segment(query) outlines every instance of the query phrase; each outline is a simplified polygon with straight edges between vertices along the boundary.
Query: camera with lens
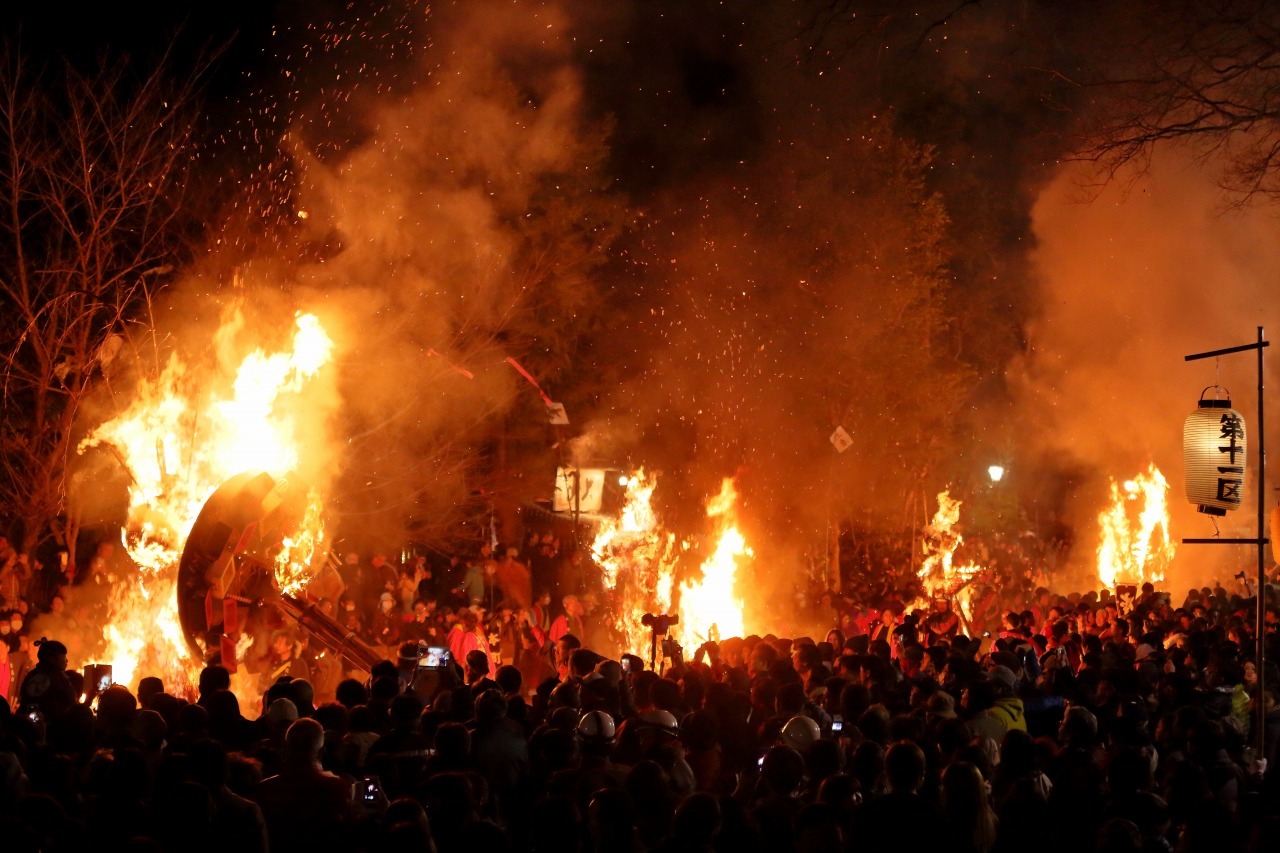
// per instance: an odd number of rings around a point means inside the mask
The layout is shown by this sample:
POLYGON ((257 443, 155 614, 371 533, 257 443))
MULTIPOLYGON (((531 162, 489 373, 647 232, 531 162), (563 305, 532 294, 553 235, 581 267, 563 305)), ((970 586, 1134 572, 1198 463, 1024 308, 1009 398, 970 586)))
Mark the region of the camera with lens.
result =
POLYGON ((642 624, 658 635, 665 634, 670 630, 671 626, 675 625, 679 623, 679 618, 677 614, 656 615, 647 613, 642 616, 642 624))

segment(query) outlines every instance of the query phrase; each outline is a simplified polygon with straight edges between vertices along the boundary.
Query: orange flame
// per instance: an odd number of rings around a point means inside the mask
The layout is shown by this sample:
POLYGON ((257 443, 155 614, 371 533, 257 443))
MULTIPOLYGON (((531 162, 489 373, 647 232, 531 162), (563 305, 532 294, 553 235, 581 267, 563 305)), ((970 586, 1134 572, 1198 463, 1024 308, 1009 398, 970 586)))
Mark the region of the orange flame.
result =
POLYGON ((662 530, 650 503, 656 484, 656 476, 648 475, 641 469, 627 479, 626 503, 618 518, 604 522, 593 541, 592 549, 602 573, 603 584, 610 595, 610 606, 623 651, 648 657, 651 631, 640 621, 645 613, 664 614, 669 612, 677 558, 681 547, 677 545, 675 535, 662 530))
POLYGON ((708 640, 744 636, 743 607, 744 603, 736 588, 739 562, 753 558, 754 554, 736 525, 737 492, 732 478, 724 478, 720 493, 708 502, 707 516, 716 521, 719 530, 717 544, 712 554, 702 565, 702 576, 697 582, 684 582, 680 587, 681 635, 686 645, 699 644, 708 640))
POLYGON ((277 556, 273 569, 277 588, 282 592, 297 596, 312 579, 316 558, 324 554, 325 532, 323 520, 324 503, 321 494, 314 488, 308 491, 307 508, 296 532, 283 538, 281 549, 277 556))
POLYGON ((1110 483, 1111 504, 1098 516, 1100 536, 1097 552, 1099 580, 1103 587, 1112 588, 1118 583, 1140 584, 1146 582, 1158 583, 1164 580, 1165 572, 1176 551, 1169 530, 1168 496, 1169 484, 1158 468, 1152 463, 1146 472, 1120 484, 1113 479, 1110 483))
MULTIPOLYGON (((591 545, 606 589, 610 593, 609 616, 614 620, 623 650, 647 657, 651 640, 650 629, 641 622, 644 613, 665 614, 672 611, 675 582, 680 557, 691 546, 663 528, 650 503, 657 479, 641 470, 627 480, 627 501, 618 518, 604 522, 591 545)), ((736 525, 734 510, 737 498, 732 478, 724 479, 720 493, 708 502, 707 514, 717 527, 715 549, 702 565, 700 579, 680 584, 678 603, 681 622, 670 631, 673 638, 687 646, 743 634, 743 600, 736 590, 738 564, 754 555, 736 525)))
MULTIPOLYGON (((300 414, 290 402, 331 358, 333 344, 314 315, 299 314, 290 351, 269 354, 255 349, 238 366, 229 397, 203 391, 176 354, 155 381, 141 383, 135 402, 122 414, 97 428, 79 447, 80 452, 103 444, 115 448, 131 477, 129 515, 122 542, 138 569, 131 577, 115 578, 109 595, 102 661, 111 663, 116 682, 131 685, 140 674, 161 675, 171 693, 191 689, 201 663, 191 660, 177 616, 176 577, 182 547, 206 498, 226 479, 243 470, 265 470, 279 478, 298 466, 300 414)), ((307 512, 308 528, 288 542, 276 575, 284 588, 297 589, 303 578, 301 568, 322 542, 323 532, 319 525, 320 497, 312 493, 307 512)), ((244 323, 238 314, 218 334, 217 344, 225 348, 244 323)))
POLYGON ((967 582, 982 570, 982 566, 972 563, 956 566, 954 560, 955 552, 963 542, 963 536, 953 528, 959 521, 962 501, 950 497, 949 489, 937 494, 938 509, 929 524, 925 527, 922 545, 923 560, 918 571, 926 599, 946 598, 952 600, 966 620, 972 619, 971 588, 967 582))

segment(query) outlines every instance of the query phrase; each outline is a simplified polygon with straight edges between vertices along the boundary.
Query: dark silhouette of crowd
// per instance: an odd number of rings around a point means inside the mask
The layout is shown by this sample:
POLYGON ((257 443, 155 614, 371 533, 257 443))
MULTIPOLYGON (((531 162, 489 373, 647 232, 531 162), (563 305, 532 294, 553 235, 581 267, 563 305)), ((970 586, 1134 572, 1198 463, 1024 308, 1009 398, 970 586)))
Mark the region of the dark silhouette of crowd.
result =
MULTIPOLYGON (((153 677, 98 692, 67 666, 66 648, 54 638, 40 643, 14 704, 0 703, 0 835, 5 850, 198 850, 677 851, 878 851, 1177 853, 1261 850, 1278 826, 1276 748, 1280 738, 1280 675, 1269 660, 1260 692, 1249 601, 1220 589, 1191 590, 1178 605, 1148 585, 1130 602, 1092 593, 1059 597, 1042 588, 987 627, 962 620, 943 600, 927 608, 864 608, 820 638, 753 636, 669 651, 656 673, 634 654, 611 658, 592 650, 590 609, 570 595, 554 613, 547 596, 489 610, 469 595, 445 633, 409 628, 422 597, 420 576, 386 621, 398 629, 397 644, 372 673, 340 678, 329 696, 291 672, 275 675, 254 707, 242 706, 220 664, 203 669, 197 694, 184 698, 153 677), (434 643, 457 650, 451 663, 422 677, 416 652, 434 643), (482 641, 507 629, 525 654, 497 654, 482 641), (1266 713, 1260 754, 1255 712, 1260 701, 1266 713)), ((1276 597, 1267 589, 1268 642, 1274 661, 1276 597)))

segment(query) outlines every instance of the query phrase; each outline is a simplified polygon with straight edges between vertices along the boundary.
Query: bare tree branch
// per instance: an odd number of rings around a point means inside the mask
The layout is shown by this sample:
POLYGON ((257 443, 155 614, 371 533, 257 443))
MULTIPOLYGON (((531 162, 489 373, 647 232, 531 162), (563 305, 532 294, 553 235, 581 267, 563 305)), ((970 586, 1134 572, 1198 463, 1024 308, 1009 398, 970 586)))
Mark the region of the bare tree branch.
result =
POLYGON ((1255 196, 1280 197, 1277 156, 1280 132, 1280 7, 1262 0, 1191 0, 1152 8, 1154 33, 1133 49, 1130 72, 1076 84, 1094 94, 1091 117, 1085 124, 1077 159, 1097 163, 1108 181, 1126 166, 1148 167, 1153 146, 1171 142, 1189 145, 1202 154, 1222 156, 1227 164, 1222 176, 1223 186, 1247 200, 1255 196))
POLYGON ((0 396, 5 410, 0 432, 0 512, 20 523, 22 548, 28 551, 51 533, 61 541, 74 538, 79 523, 74 512, 63 518, 77 411, 111 368, 108 341, 128 335, 130 318, 146 300, 148 272, 170 262, 180 248, 180 195, 189 158, 195 81, 171 84, 164 65, 140 76, 129 64, 109 62, 91 77, 60 61, 36 68, 25 60, 19 45, 6 44, 0 72, 0 295, 12 309, 0 317, 0 396))

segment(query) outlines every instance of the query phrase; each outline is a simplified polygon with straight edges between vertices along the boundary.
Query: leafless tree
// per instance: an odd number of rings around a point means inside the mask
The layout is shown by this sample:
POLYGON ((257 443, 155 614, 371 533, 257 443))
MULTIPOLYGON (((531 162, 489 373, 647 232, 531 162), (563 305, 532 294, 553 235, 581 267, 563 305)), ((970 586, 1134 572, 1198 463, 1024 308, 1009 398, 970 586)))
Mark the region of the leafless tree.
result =
POLYGON ((1280 197, 1280 6, 1265 0, 1185 0, 1173 3, 1136 3, 1130 31, 1144 33, 1140 39, 1113 47, 1113 58, 1100 78, 1076 81, 1090 93, 1080 155, 1099 164, 1108 180, 1126 166, 1146 167, 1157 144, 1172 142, 1194 146, 1198 153, 1223 159, 1223 184, 1243 201, 1255 196, 1280 197))
POLYGON ((79 514, 67 501, 77 413, 87 394, 109 377, 121 349, 129 346, 129 324, 150 290, 162 284, 185 237, 179 199, 190 158, 193 84, 172 85, 163 64, 141 73, 128 63, 109 64, 89 75, 62 61, 38 66, 24 60, 17 45, 7 45, 0 71, 0 333, 0 394, 4 414, 0 429, 0 513, 18 525, 21 550, 30 551, 51 535, 74 556, 79 514))

